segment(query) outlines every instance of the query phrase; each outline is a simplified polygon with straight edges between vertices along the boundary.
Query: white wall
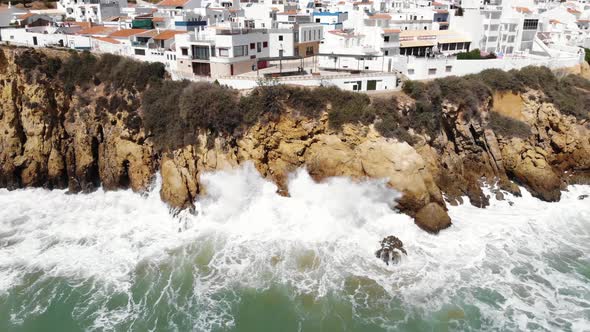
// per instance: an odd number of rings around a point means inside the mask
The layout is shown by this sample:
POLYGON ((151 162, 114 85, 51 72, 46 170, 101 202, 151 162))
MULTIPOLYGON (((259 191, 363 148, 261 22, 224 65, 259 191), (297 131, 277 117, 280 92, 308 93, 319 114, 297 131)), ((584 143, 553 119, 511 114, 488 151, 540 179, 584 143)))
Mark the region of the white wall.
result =
POLYGON ((512 58, 477 60, 437 59, 419 58, 409 57, 396 63, 395 67, 410 79, 415 80, 423 80, 432 79, 455 75, 460 76, 478 73, 487 69, 499 69, 504 70, 519 69, 529 65, 544 66, 554 69, 574 66, 579 64, 584 61, 584 53, 578 55, 574 55, 555 58, 512 58))
POLYGON ((63 40, 64 47, 77 48, 90 48, 92 44, 90 37, 74 35, 56 34, 48 34, 28 32, 22 28, 16 28, 12 29, 1 29, 0 32, 1 40, 8 43, 33 47, 45 47, 58 45, 60 40, 63 40), (34 45, 33 40, 35 36, 37 39, 37 45, 34 45))

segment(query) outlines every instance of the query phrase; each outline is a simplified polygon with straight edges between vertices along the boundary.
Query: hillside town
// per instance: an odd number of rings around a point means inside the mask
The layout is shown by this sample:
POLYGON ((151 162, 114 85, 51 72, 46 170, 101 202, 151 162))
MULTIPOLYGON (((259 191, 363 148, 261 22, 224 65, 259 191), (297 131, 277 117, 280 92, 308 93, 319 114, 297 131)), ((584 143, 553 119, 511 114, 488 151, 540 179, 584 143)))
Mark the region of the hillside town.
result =
POLYGON ((425 80, 454 75, 467 75, 491 68, 509 70, 531 65, 540 65, 556 68, 575 66, 584 60, 584 48, 590 46, 590 5, 585 0, 564 2, 536 0, 323 0, 165 0, 155 3, 138 0, 132 3, 125 0, 60 0, 55 9, 30 10, 9 5, 0 9, 0 39, 3 44, 23 46, 63 48, 121 55, 143 61, 163 63, 174 79, 215 81, 240 89, 252 88, 262 79, 308 86, 331 84, 350 91, 374 91, 399 89, 404 79, 425 80))

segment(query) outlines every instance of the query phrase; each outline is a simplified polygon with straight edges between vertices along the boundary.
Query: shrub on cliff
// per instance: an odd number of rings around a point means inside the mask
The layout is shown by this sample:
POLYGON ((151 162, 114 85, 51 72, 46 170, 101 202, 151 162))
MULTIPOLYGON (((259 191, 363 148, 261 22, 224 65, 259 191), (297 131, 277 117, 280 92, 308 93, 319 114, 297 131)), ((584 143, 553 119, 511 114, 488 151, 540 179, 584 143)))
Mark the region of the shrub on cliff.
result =
POLYGON ((165 66, 159 62, 142 62, 123 57, 110 54, 102 54, 99 59, 97 65, 98 70, 96 74, 97 78, 101 81, 111 83, 117 89, 121 88, 126 89, 136 89, 140 91, 144 90, 147 85, 158 81, 164 78, 165 74, 165 66))
POLYGON ((216 134, 232 134, 243 122, 244 117, 239 107, 239 97, 237 91, 229 88, 207 83, 191 83, 187 81, 162 81, 151 85, 144 93, 142 98, 143 118, 147 130, 157 148, 161 150, 175 149, 190 144, 196 144, 199 130, 206 130, 216 134))
MULTIPOLYGON (((189 83, 185 81, 164 81, 150 86, 144 93, 142 99, 143 120, 148 134, 151 136, 156 148, 161 150, 168 149, 173 149, 181 147, 188 143, 193 143, 194 136, 190 137, 185 142, 185 130, 189 129, 187 124, 182 123, 179 113, 178 101, 183 90, 189 83)), ((191 132, 196 131, 193 127, 191 132)))
POLYGON ((375 128, 382 136, 390 138, 396 138, 401 141, 404 141, 410 144, 414 144, 416 141, 414 137, 408 132, 409 124, 408 117, 402 114, 399 105, 398 100, 394 97, 386 99, 384 98, 377 98, 373 100, 372 107, 375 111, 378 118, 375 124, 375 128))
POLYGON ((239 97, 237 91, 229 88, 207 83, 194 83, 188 85, 181 93, 178 103, 179 119, 187 126, 186 130, 197 128, 209 130, 214 133, 227 133, 231 134, 242 122, 241 112, 238 106, 239 97))
POLYGON ((516 78, 513 72, 509 72, 498 69, 487 69, 476 75, 470 75, 475 79, 479 78, 490 88, 495 91, 510 91, 516 93, 524 91, 524 87, 523 83, 516 78))
POLYGON ((531 129, 529 125, 523 122, 503 115, 497 112, 493 111, 489 113, 488 123, 488 127, 494 131, 498 135, 506 137, 510 137, 527 138, 531 133, 531 129))
POLYGON ((328 113, 329 124, 333 128, 340 128, 347 123, 357 124, 358 123, 366 125, 372 123, 376 117, 375 109, 371 107, 370 102, 371 104, 370 98, 365 94, 343 91, 335 87, 321 87, 318 93, 322 95, 324 100, 330 103, 331 107, 328 113))

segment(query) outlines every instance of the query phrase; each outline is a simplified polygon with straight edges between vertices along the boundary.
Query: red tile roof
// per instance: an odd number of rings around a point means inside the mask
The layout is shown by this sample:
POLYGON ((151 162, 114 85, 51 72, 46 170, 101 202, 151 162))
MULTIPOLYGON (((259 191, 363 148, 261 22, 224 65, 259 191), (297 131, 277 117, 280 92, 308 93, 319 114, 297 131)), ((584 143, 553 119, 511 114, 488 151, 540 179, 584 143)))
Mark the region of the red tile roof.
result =
POLYGON ((148 31, 145 29, 121 29, 110 34, 109 37, 114 38, 125 38, 138 34, 148 31))
POLYGON ((525 7, 515 7, 515 10, 518 12, 528 14, 532 13, 532 12, 529 8, 525 7))
POLYGON ((77 22, 66 22, 68 23, 79 26, 84 29, 90 28, 92 26, 91 22, 79 22, 75 21, 77 22))
POLYGON ((158 5, 156 6, 173 7, 182 7, 191 0, 164 0, 156 4, 158 5))
POLYGON ((383 32, 388 34, 391 33, 399 33, 402 31, 399 29, 383 29, 383 32))
POLYGON ((28 13, 18 16, 18 19, 23 20, 24 20, 35 15, 36 14, 31 13, 28 13))
POLYGON ((106 37, 91 37, 98 40, 105 42, 113 44, 119 44, 121 43, 117 40, 112 38, 106 37))
POLYGON ((102 26, 96 26, 84 29, 83 29, 77 32, 77 34, 82 35, 107 35, 115 31, 116 29, 114 28, 102 26))
POLYGON ((381 13, 377 13, 369 17, 369 19, 391 19, 391 16, 388 14, 381 13))
POLYGON ((177 34, 182 34, 187 33, 187 31, 171 30, 165 30, 161 32, 152 38, 155 40, 167 40, 173 38, 177 34))
POLYGON ((567 11, 572 14, 580 14, 581 12, 575 9, 569 8, 568 7, 567 11))

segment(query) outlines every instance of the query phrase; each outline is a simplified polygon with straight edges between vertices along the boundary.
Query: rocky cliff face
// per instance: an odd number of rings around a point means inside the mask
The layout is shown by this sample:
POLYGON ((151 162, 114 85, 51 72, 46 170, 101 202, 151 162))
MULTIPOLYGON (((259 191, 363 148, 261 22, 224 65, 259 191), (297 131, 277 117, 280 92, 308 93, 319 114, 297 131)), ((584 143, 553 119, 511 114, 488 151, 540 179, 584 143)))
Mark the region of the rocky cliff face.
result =
POLYGON ((73 192, 88 191, 102 185, 106 189, 129 188, 140 192, 146 190, 158 170, 162 177, 161 197, 174 208, 190 208, 197 195, 207 192, 198 179, 203 172, 230 168, 251 160, 262 175, 277 183, 282 194, 288 195, 286 184, 287 175, 299 167, 306 167, 316 180, 334 176, 348 176, 356 179, 371 178, 386 178, 390 186, 404 193, 398 205, 402 211, 414 217, 418 226, 434 233, 452 224, 446 212, 446 203, 455 204, 466 194, 476 206, 486 207, 489 198, 483 194, 482 185, 490 185, 501 199, 502 190, 517 193, 519 189, 515 182, 523 185, 539 198, 558 201, 561 189, 569 183, 587 181, 590 168, 590 131, 587 123, 563 115, 551 104, 543 103, 535 90, 515 97, 516 106, 503 107, 501 95, 483 105, 483 120, 466 119, 464 111, 451 104, 443 104, 443 133, 438 137, 412 145, 379 135, 372 126, 346 125, 340 130, 331 129, 325 115, 317 119, 302 118, 288 112, 276 120, 253 125, 240 138, 200 135, 200 143, 161 153, 156 151, 142 124, 139 94, 125 90, 105 91, 105 86, 99 83, 70 97, 48 80, 32 75, 15 63, 15 55, 22 49, 3 49, 0 58, 0 186, 11 189, 23 187, 67 188, 73 192), (525 138, 503 137, 482 125, 493 110, 526 122, 532 127, 532 134, 525 138))

